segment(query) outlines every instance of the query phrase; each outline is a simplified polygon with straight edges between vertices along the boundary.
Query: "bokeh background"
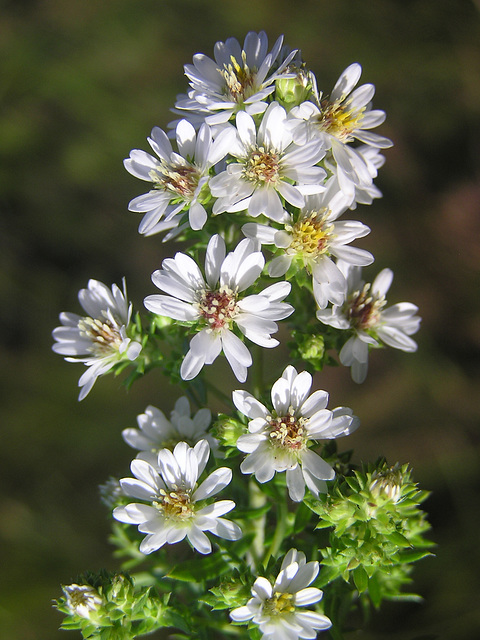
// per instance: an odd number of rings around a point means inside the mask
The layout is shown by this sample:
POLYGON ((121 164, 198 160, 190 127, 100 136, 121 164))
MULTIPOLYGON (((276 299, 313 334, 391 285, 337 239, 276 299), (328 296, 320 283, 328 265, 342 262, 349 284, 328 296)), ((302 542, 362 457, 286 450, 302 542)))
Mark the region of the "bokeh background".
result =
POLYGON ((149 275, 174 248, 137 234, 138 218, 126 209, 129 199, 142 192, 142 185, 123 170, 122 161, 132 148, 144 148, 152 125, 166 126, 176 95, 187 88, 182 66, 198 51, 211 55, 215 41, 235 36, 242 41, 247 31, 265 29, 272 43, 283 32, 289 45, 299 47, 327 93, 344 67, 356 60, 364 66, 363 80, 376 84, 375 107, 386 109, 388 117, 380 132, 395 140, 377 182, 385 198, 355 212, 373 231, 360 245, 374 252, 377 261, 366 274, 373 277, 381 267, 391 266, 396 274, 388 301, 410 300, 418 304, 424 317, 416 356, 387 351, 373 353, 370 375, 362 387, 354 385, 343 367, 321 373, 317 384, 331 392, 333 406, 349 404, 362 419, 362 428, 344 444, 355 449, 355 460, 372 460, 384 453, 390 462, 411 462, 417 482, 433 492, 425 507, 430 514, 437 557, 424 560, 415 569, 415 589, 426 598, 423 604, 392 603, 383 607, 365 630, 347 637, 364 640, 473 639, 480 629, 479 566, 480 267, 480 2, 471 0, 138 0, 4 0, 0 2, 0 205, 1 429, 0 452, 0 640, 56 640, 69 634, 57 630, 62 617, 51 608, 51 600, 84 569, 118 568, 108 541, 109 517, 98 498, 98 485, 111 475, 126 476, 132 454, 119 435, 150 402, 168 412, 179 394, 159 373, 153 373, 126 392, 112 376, 99 380, 87 400, 77 404, 77 381, 83 367, 64 363, 51 350, 51 332, 62 310, 78 311, 76 293, 92 276, 109 284, 126 276, 136 308, 152 290, 149 275))

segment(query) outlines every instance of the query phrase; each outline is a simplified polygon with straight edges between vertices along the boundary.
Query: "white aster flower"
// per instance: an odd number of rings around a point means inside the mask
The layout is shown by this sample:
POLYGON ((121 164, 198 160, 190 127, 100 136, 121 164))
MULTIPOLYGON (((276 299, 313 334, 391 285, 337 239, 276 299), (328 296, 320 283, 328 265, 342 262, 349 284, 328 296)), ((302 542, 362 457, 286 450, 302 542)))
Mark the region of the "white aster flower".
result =
POLYGON ((315 165, 325 156, 325 151, 318 137, 299 146, 293 143, 291 129, 286 126, 287 116, 285 109, 274 101, 268 107, 257 130, 254 119, 245 112, 238 113, 236 118, 237 136, 229 151, 238 161, 227 165, 226 170, 210 180, 211 193, 217 200, 212 208, 214 214, 247 210, 250 216, 256 217, 262 214, 276 221, 282 221, 286 215, 281 198, 295 207, 304 207, 304 195, 323 191, 323 181, 327 172, 315 165))
POLYGON ((67 605, 71 613, 80 617, 91 620, 95 620, 98 612, 103 603, 103 599, 95 589, 89 585, 85 585, 71 584, 72 585, 63 586, 62 589, 66 596, 67 601, 67 605))
POLYGON ((240 242, 234 251, 226 255, 225 241, 218 235, 214 235, 208 243, 205 261, 205 279, 194 260, 186 254, 178 253, 174 257, 163 260, 162 269, 153 273, 152 280, 157 287, 169 295, 151 295, 144 300, 146 308, 154 313, 185 322, 197 323, 199 331, 190 342, 190 348, 182 364, 180 372, 182 379, 189 380, 196 377, 205 364, 212 364, 222 350, 239 381, 245 382, 247 374, 247 369, 252 363, 252 356, 244 343, 233 331, 234 325, 251 341, 263 347, 272 348, 280 343, 270 335, 278 330, 276 322, 289 316, 294 310, 292 306, 281 301, 290 293, 291 284, 284 282, 267 287, 260 294, 241 297, 242 293, 256 281, 264 268, 264 258, 253 241, 246 239, 240 242))
POLYGON ((340 187, 347 193, 353 196, 355 186, 367 187, 373 182, 365 157, 350 144, 355 140, 376 148, 387 148, 393 145, 389 139, 369 131, 385 121, 385 112, 381 110, 371 110, 370 104, 375 92, 374 84, 366 84, 354 89, 360 78, 362 70, 361 65, 354 63, 344 70, 337 82, 329 98, 318 97, 318 104, 308 101, 291 110, 291 115, 301 121, 295 128, 294 139, 299 145, 311 137, 319 136, 327 149, 331 149, 337 168, 340 187))
POLYGON ((141 351, 141 345, 127 336, 133 306, 127 302, 125 279, 123 283, 123 293, 114 283, 110 289, 101 282, 91 279, 88 283, 88 288, 80 290, 78 296, 81 305, 86 312, 86 316, 65 312, 60 313, 60 320, 63 326, 57 327, 52 334, 56 342, 52 347, 53 351, 65 356, 78 356, 64 358, 70 362, 83 362, 89 369, 80 377, 78 385, 82 388, 79 395, 79 401, 86 397, 98 377, 104 374, 121 361, 136 359, 141 351))
POLYGON ((246 622, 250 620, 258 626, 262 634, 262 640, 288 640, 307 639, 312 640, 317 637, 317 632, 330 628, 332 623, 328 617, 308 609, 303 611, 303 607, 317 603, 321 600, 323 593, 320 589, 309 586, 317 577, 319 570, 319 563, 315 561, 306 563, 306 555, 292 548, 286 555, 281 566, 281 570, 272 586, 271 582, 265 577, 258 577, 252 587, 252 597, 246 605, 233 610, 230 615, 235 622, 246 622))
POLYGON ((335 475, 333 468, 318 455, 308 447, 312 441, 323 439, 332 439, 350 434, 359 426, 359 421, 349 408, 340 407, 331 411, 326 409, 329 394, 321 389, 309 395, 312 383, 312 376, 306 371, 298 374, 295 368, 289 365, 272 387, 271 392, 273 411, 269 410, 251 394, 243 390, 233 391, 233 401, 237 409, 250 419, 248 427, 249 433, 238 438, 237 445, 238 449, 248 454, 240 467, 244 474, 253 473, 260 484, 270 481, 276 472, 286 472, 287 485, 291 499, 298 502, 304 498, 305 485, 316 495, 327 490, 325 480, 332 480, 335 475))
POLYGON ((331 309, 317 310, 317 317, 321 322, 339 329, 350 330, 352 334, 340 351, 339 357, 342 364, 350 367, 353 380, 359 384, 365 380, 368 369, 368 355, 369 347, 379 347, 383 343, 406 352, 414 352, 417 348, 416 342, 409 337, 419 329, 421 318, 415 315, 419 307, 410 303, 404 302, 385 308, 387 302, 385 296, 393 280, 393 272, 389 269, 382 269, 371 285, 361 280, 361 269, 339 261, 338 265, 346 276, 348 285, 347 298, 342 305, 334 305, 331 309))
POLYGON ((132 175, 146 181, 153 183, 153 189, 146 194, 137 197, 129 203, 129 210, 145 214, 139 226, 139 233, 149 235, 178 226, 184 211, 188 209, 190 227, 195 230, 202 229, 208 216, 202 201, 204 197, 209 197, 207 186, 209 180, 211 167, 223 159, 227 153, 234 134, 232 126, 222 130, 213 141, 211 128, 204 123, 197 134, 192 124, 183 119, 177 124, 176 131, 177 152, 173 151, 171 143, 164 131, 158 127, 154 128, 148 141, 158 158, 144 151, 135 149, 124 162, 125 167, 132 175))
POLYGON ((241 228, 247 237, 259 240, 263 244, 273 244, 283 252, 271 261, 268 268, 269 275, 276 277, 284 276, 294 261, 299 261, 313 277, 313 287, 316 300, 320 308, 325 308, 329 301, 335 304, 341 304, 345 298, 347 285, 345 277, 331 257, 341 258, 345 261, 355 265, 365 266, 371 264, 375 258, 366 250, 347 246, 351 241, 369 234, 370 228, 357 221, 337 221, 338 217, 349 207, 352 199, 340 191, 336 180, 333 176, 326 184, 326 190, 321 194, 308 196, 304 207, 297 216, 290 215, 286 221, 282 230, 254 223, 248 223, 241 228))
POLYGON ((169 449, 162 449, 158 454, 157 469, 144 460, 135 459, 131 465, 131 470, 135 478, 125 478, 120 481, 125 494, 149 503, 133 503, 114 509, 113 514, 116 519, 125 523, 138 525, 138 531, 148 534, 140 544, 140 552, 147 554, 157 550, 166 544, 174 544, 187 538, 193 547, 202 554, 211 553, 212 547, 205 531, 229 540, 238 540, 241 536, 241 529, 234 523, 221 517, 236 507, 232 500, 224 500, 205 505, 204 501, 214 496, 230 483, 232 476, 231 469, 224 467, 216 469, 198 486, 198 481, 205 468, 210 452, 209 446, 206 440, 202 440, 192 448, 184 442, 177 443, 172 453, 169 449))
POLYGON ((143 414, 136 416, 139 429, 131 428, 123 430, 122 435, 127 444, 141 452, 136 457, 145 460, 153 466, 156 466, 159 451, 164 448, 172 449, 178 442, 183 441, 192 446, 203 439, 208 442, 212 450, 218 449, 218 441, 207 431, 212 419, 211 411, 206 408, 199 409, 192 418, 188 397, 183 396, 177 400, 168 420, 163 412, 156 407, 148 406, 143 414))
POLYGON ((267 106, 266 99, 275 89, 274 81, 281 77, 286 67, 295 55, 297 51, 282 50, 283 36, 278 38, 271 52, 267 54, 268 48, 268 38, 264 31, 259 33, 249 32, 245 38, 243 49, 235 38, 230 38, 223 42, 216 42, 214 50, 215 61, 201 53, 194 55, 192 65, 185 65, 185 74, 189 78, 191 89, 186 96, 180 96, 176 104, 176 109, 198 112, 205 116, 205 121, 211 125, 227 122, 238 110, 243 110, 252 115, 263 113, 267 106))

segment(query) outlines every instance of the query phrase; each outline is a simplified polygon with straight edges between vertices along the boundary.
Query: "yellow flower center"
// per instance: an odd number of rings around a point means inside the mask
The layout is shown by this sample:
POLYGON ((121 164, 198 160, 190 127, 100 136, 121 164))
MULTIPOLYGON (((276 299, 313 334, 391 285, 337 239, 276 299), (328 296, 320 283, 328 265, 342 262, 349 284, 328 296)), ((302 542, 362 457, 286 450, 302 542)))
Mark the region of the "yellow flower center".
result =
POLYGON ((370 293, 371 283, 366 283, 361 291, 354 292, 348 299, 346 305, 346 314, 352 327, 361 330, 367 330, 375 326, 379 320, 382 310, 386 304, 386 300, 384 296, 378 296, 370 293))
POLYGON ((354 131, 359 128, 364 115, 365 107, 358 109, 349 109, 349 102, 342 104, 338 101, 331 103, 327 100, 321 102, 321 112, 317 118, 317 124, 321 130, 337 138, 342 142, 347 143, 352 141, 354 131))
POLYGON ((83 317, 78 323, 78 328, 82 336, 88 338, 92 343, 90 350, 98 355, 104 355, 113 350, 118 350, 122 344, 123 340, 119 330, 118 325, 107 319, 106 320, 96 319, 89 317, 83 317))
POLYGON ((242 50, 242 63, 240 64, 232 54, 230 64, 225 64, 223 69, 220 72, 225 81, 225 86, 224 93, 235 102, 242 103, 248 98, 255 93, 255 87, 256 69, 250 69, 246 62, 246 53, 242 50))
POLYGON ((269 424, 270 428, 269 438, 272 446, 288 450, 297 450, 302 449, 306 446, 307 436, 305 430, 306 419, 302 417, 296 419, 294 409, 290 405, 287 416, 267 416, 267 420, 269 424))
POLYGON ((208 324, 209 331, 222 330, 225 326, 230 327, 233 319, 237 311, 237 302, 235 292, 228 287, 222 286, 219 290, 213 291, 205 291, 202 296, 198 305, 200 313, 208 324))
POLYGON ((301 254, 308 259, 312 259, 317 257, 322 254, 328 253, 329 241, 332 236, 333 225, 328 225, 325 221, 327 215, 324 210, 321 212, 312 212, 299 220, 293 225, 286 225, 285 229, 293 237, 290 245, 285 252, 290 255, 297 254, 301 254))
POLYGON ((256 183, 257 187, 268 184, 275 184, 278 180, 280 176, 280 161, 279 154, 273 151, 270 151, 261 146, 252 149, 245 162, 243 172, 243 176, 245 180, 256 183))
POLYGON ((194 510, 191 501, 190 494, 182 490, 178 490, 167 492, 163 488, 160 492, 159 500, 153 503, 156 508, 164 514, 166 518, 176 520, 186 520, 191 518, 194 514, 194 510))
POLYGON ((295 611, 295 606, 293 602, 295 594, 275 592, 272 597, 266 600, 263 606, 263 613, 270 616, 284 615, 295 611))

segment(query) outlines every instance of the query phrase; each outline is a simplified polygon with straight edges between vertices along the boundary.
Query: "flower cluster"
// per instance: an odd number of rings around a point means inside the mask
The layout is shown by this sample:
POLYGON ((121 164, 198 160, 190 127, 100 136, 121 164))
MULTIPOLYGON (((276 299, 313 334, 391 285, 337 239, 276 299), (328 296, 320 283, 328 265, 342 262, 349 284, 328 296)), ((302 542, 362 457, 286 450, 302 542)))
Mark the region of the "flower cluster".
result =
MULTIPOLYGON (((252 358, 243 338, 267 348, 276 346, 277 321, 290 317, 296 309, 284 300, 291 292, 291 282, 301 283, 304 272, 312 275, 310 289, 318 308, 317 320, 335 330, 349 330, 340 353, 340 363, 352 367, 352 379, 362 383, 367 373, 368 349, 385 344, 410 352, 417 346, 409 336, 419 328, 415 306, 405 302, 383 311, 386 291, 391 281, 391 270, 383 270, 371 287, 361 283, 361 269, 375 260, 370 251, 349 245, 371 231, 363 222, 340 218, 345 212, 380 195, 373 182, 384 159, 380 151, 392 144, 387 138, 371 131, 385 120, 385 112, 370 108, 375 89, 370 83, 357 87, 362 67, 355 62, 342 73, 328 98, 318 90, 314 73, 306 70, 298 52, 282 47, 283 38, 279 38, 269 53, 266 33, 248 33, 242 47, 234 38, 216 44, 214 60, 198 53, 184 71, 191 82, 188 94, 178 99, 175 111, 181 116, 170 135, 156 126, 148 140, 155 155, 136 148, 124 162, 129 173, 152 184, 152 190, 131 200, 129 210, 143 214, 139 232, 148 235, 167 231, 166 240, 174 237, 195 238, 197 247, 206 247, 204 274, 191 254, 179 253, 163 261, 162 268, 152 274, 153 283, 164 293, 146 296, 145 307, 158 317, 165 317, 189 326, 195 333, 179 368, 182 380, 192 380, 223 351, 238 381, 245 382, 252 358), (269 278, 285 278, 268 286, 261 284, 266 261, 261 247, 265 246, 272 255, 266 270, 269 278), (231 238, 246 236, 227 254, 226 245, 227 227, 231 238)), ((82 361, 91 368, 81 379, 83 399, 97 377, 110 369, 118 358, 135 360, 140 352, 139 343, 129 343, 127 328, 130 318, 116 289, 112 300, 103 292, 88 319, 62 313, 61 322, 70 328, 55 330, 56 351, 65 355, 89 354, 82 361)))
POLYGON ((147 317, 133 311, 125 290, 93 280, 78 295, 85 314, 62 313, 54 333, 54 351, 87 367, 80 379, 80 401, 87 396, 98 376, 130 369, 127 386, 156 367, 184 391, 169 415, 150 404, 121 435, 136 452, 129 477, 109 480, 102 490, 104 502, 113 510, 115 543, 129 570, 143 564, 135 579, 105 577, 67 585, 57 607, 67 615, 66 628, 79 628, 85 638, 132 638, 163 626, 177 627, 182 638, 216 636, 225 625, 248 624, 250 637, 259 640, 312 640, 333 625, 336 637, 342 636, 338 614, 354 600, 348 592, 344 603, 319 605, 323 587, 340 578, 377 606, 382 592, 395 595, 406 581, 407 546, 425 547, 422 534, 426 527, 414 500, 421 501, 404 468, 388 470, 380 466, 364 475, 347 474, 333 441, 354 432, 361 422, 349 407, 328 408, 329 393, 315 388, 312 370, 320 370, 336 357, 349 368, 354 382, 366 380, 369 350, 386 345, 411 353, 418 347, 411 337, 420 326, 416 306, 405 302, 386 307, 385 296, 394 278, 391 269, 383 268, 371 285, 364 282, 361 270, 374 262, 372 253, 352 244, 370 234, 370 227, 346 213, 381 196, 374 182, 391 140, 371 130, 382 124, 386 113, 372 107, 375 86, 360 83, 361 65, 353 63, 341 74, 330 94, 325 96, 297 50, 290 50, 279 37, 270 50, 266 33, 249 32, 241 45, 234 37, 215 44, 213 59, 199 52, 184 69, 190 86, 175 104, 176 120, 165 130, 154 126, 148 139, 151 153, 135 148, 124 162, 127 172, 148 184, 148 191, 131 199, 127 209, 141 215, 139 234, 183 241, 182 250, 164 259, 150 277, 157 290, 144 298, 147 317), (288 331, 294 342, 289 361, 299 360, 304 369, 287 364, 278 378, 272 357, 264 367, 263 356, 279 345, 288 331), (252 382, 251 392, 240 388, 226 394, 218 365, 206 370, 223 353, 238 383, 252 382), (225 403, 227 412, 215 420, 208 393, 225 403), (333 528, 331 545, 322 549, 317 528, 333 528), (290 546, 297 535, 300 549, 312 549, 323 565, 290 546), (228 487, 231 498, 216 501, 215 496, 228 487), (223 609, 230 613, 219 622, 213 613, 223 609), (316 528, 310 525, 315 512, 322 517, 316 528))

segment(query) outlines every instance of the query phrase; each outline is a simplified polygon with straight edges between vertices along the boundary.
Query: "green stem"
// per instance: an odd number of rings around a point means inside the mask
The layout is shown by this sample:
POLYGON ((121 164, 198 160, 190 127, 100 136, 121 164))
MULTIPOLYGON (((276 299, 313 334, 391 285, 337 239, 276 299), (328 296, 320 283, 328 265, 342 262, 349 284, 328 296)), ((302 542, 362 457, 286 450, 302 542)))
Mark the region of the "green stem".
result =
POLYGON ((263 566, 266 567, 271 556, 275 556, 278 552, 285 537, 288 510, 286 502, 284 499, 277 503, 277 519, 276 526, 273 538, 269 548, 263 560, 263 566))
MULTIPOLYGON (((251 549, 249 554, 253 565, 258 566, 259 562, 263 555, 265 535, 266 513, 252 521, 252 525, 254 533, 254 538, 252 542, 251 549)), ((249 484, 249 504, 252 509, 257 509, 263 507, 267 501, 267 497, 258 486, 254 479, 250 477, 249 484)))

